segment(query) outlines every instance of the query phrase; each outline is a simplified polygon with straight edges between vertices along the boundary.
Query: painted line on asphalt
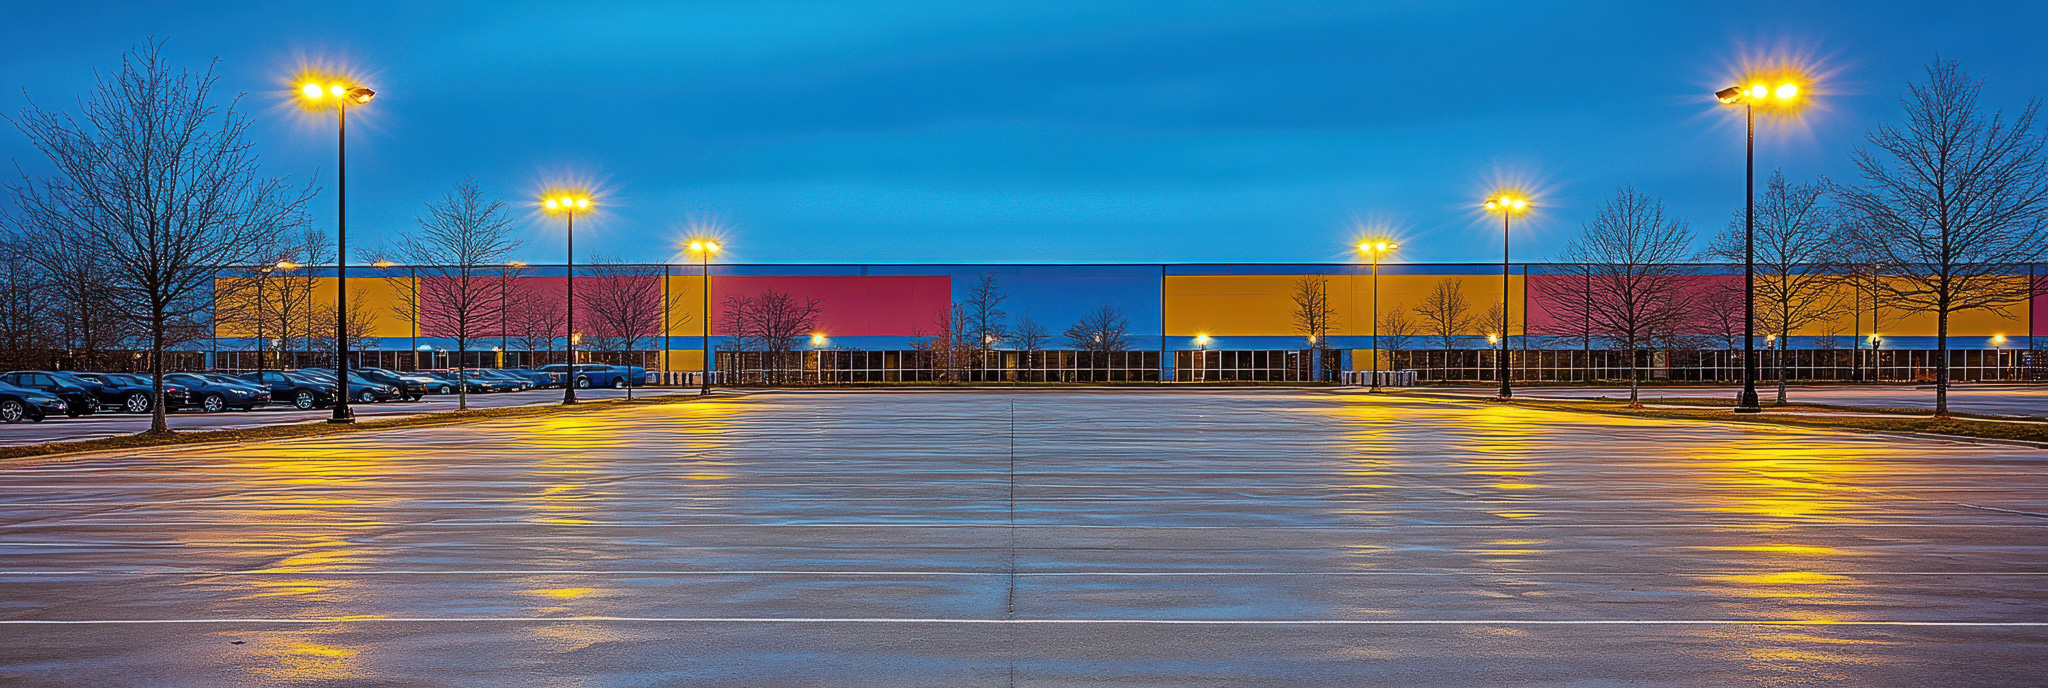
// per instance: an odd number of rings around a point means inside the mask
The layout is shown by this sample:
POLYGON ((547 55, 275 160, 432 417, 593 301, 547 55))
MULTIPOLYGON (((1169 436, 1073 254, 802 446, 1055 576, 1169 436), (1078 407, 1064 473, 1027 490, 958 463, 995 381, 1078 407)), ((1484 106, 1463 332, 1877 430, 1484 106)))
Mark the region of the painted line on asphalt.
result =
MULTIPOLYGON (((1662 524, 1620 523, 1549 523, 1523 522, 1456 524, 1391 524, 1379 526, 1160 526, 1021 523, 1017 526, 1038 529, 1076 529, 1144 531, 1209 530, 1344 532, 1461 528, 1574 528, 1717 529, 1856 528, 2048 528, 2048 524, 2016 523, 1840 523, 1770 522, 1662 524)), ((688 524, 660 523, 555 523, 490 521, 450 522, 421 523, 385 522, 340 523, 318 522, 281 522, 261 524, 270 527, 371 528, 468 528, 484 526, 526 526, 584 528, 719 528, 742 529, 796 528, 921 528, 944 529, 1005 528, 1001 523, 932 523, 772 524, 726 523, 688 524)), ((32 522, 0 524, 0 528, 94 527, 132 527, 161 528, 172 525, 214 527, 249 524, 223 521, 197 522, 121 522, 51 523, 39 518, 32 522)), ((58 546, 62 543, 0 542, 0 546, 58 546)), ((126 543, 131 544, 184 544, 180 543, 126 543)))
MULTIPOLYGON (((859 571, 745 570, 683 571, 669 570, 251 570, 189 571, 102 570, 0 571, 0 577, 18 577, 99 575, 209 577, 238 576, 382 576, 507 575, 522 576, 569 575, 709 576, 753 575, 772 576, 880 576, 903 577, 943 576, 1094 577, 1364 577, 1395 576, 1434 577, 1457 576, 1548 577, 1622 577, 1667 576, 1691 577, 1759 574, 1757 569, 1706 570, 1679 572, 1618 571, 1542 572, 1486 571, 1368 571, 1347 572, 1257 571, 1061 572, 955 571, 859 571)), ((2048 576, 2048 571, 1816 571, 1812 573, 1836 576, 2048 576)))
POLYGON ((860 617, 731 617, 511 616, 505 617, 359 617, 291 618, 237 617, 175 619, 96 619, 74 620, 16 619, 0 620, 0 625, 119 625, 264 624, 287 625, 438 623, 595 623, 814 624, 906 624, 997 625, 1185 625, 1208 626, 1530 626, 1557 625, 1610 626, 1712 626, 1735 625, 1764 626, 1910 626, 1933 627, 2048 627, 2048 621, 1940 621, 1764 619, 1577 619, 1555 620, 1531 619, 1058 619, 969 619, 860 617))

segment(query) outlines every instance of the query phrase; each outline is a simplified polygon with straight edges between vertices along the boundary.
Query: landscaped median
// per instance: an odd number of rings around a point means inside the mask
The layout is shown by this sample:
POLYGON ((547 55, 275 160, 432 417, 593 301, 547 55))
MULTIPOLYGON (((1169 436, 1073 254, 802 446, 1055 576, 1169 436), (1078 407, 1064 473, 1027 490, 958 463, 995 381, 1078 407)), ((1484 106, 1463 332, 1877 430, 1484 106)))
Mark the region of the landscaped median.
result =
POLYGON ((521 406, 423 413, 392 418, 362 419, 352 424, 335 424, 319 421, 301 422, 256 428, 188 431, 162 435, 135 434, 103 438, 6 447, 0 447, 0 460, 66 454, 220 442, 268 441, 356 432, 386 430, 504 419, 533 418, 612 410, 627 407, 688 403, 705 398, 697 395, 665 395, 652 397, 588 401, 573 405, 521 406))
MULTIPOLYGON (((1983 440, 2048 448, 2048 423, 1962 414, 1937 419, 1925 410, 1836 406, 1813 404, 1791 404, 1765 407, 1761 414, 1733 414, 1731 403, 1702 400, 1651 399, 1644 408, 1632 408, 1625 399, 1572 400, 1517 398, 1503 403, 1535 408, 1651 418, 1763 424, 1834 430, 1851 430, 1983 440)), ((1455 397, 1466 400, 1475 399, 1469 395, 1455 397)))

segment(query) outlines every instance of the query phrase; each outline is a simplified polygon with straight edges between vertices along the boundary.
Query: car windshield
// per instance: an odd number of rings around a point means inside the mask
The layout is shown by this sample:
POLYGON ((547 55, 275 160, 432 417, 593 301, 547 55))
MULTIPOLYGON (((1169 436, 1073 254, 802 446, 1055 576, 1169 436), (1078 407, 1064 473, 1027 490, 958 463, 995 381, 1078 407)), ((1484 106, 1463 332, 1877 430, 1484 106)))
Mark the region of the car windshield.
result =
POLYGON ((78 386, 88 386, 96 383, 86 380, 68 372, 53 372, 49 374, 54 378, 63 383, 78 386))

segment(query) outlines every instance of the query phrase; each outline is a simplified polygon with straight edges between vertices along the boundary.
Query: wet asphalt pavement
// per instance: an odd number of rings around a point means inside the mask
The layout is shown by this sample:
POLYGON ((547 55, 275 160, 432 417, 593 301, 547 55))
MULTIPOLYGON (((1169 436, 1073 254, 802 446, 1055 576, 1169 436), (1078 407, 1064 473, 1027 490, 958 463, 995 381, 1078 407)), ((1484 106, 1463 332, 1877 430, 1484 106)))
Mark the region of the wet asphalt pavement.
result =
POLYGON ((2048 664, 2048 451, 1914 439, 1568 414, 1471 402, 1292 390, 1156 391, 785 392, 526 420, 0 464, 0 684, 180 686, 1114 685, 2037 685, 2048 664))

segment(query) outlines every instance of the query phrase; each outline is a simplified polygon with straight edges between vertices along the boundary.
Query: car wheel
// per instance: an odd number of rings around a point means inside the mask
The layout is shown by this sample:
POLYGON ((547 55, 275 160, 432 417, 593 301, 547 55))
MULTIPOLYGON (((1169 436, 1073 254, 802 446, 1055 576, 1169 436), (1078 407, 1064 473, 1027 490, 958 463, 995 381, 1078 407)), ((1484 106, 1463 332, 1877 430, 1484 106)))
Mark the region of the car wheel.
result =
POLYGON ((613 380, 610 386, 615 389, 623 389, 626 385, 626 381, 623 377, 613 380))
POLYGON ((21 402, 13 400, 0 400, 0 422, 12 424, 21 422, 27 418, 26 406, 21 402))
POLYGON ((358 396, 358 402, 362 404, 370 404, 376 402, 376 397, 374 393, 368 390, 363 390, 358 396))
POLYGON ((576 379, 576 387, 580 389, 589 389, 592 385, 591 380, 586 377, 576 379))
POLYGON ((444 395, 452 393, 452 387, 444 385, 437 388, 436 393, 444 395))
POLYGON ((124 399, 123 408, 130 413, 148 413, 151 409, 151 400, 148 394, 137 392, 129 395, 124 399))
POLYGON ((313 393, 307 390, 298 390, 293 397, 293 406, 300 410, 310 410, 316 407, 317 401, 313 393))
POLYGON ((67 404, 66 414, 68 417, 75 418, 85 415, 85 412, 79 404, 67 404))
POLYGON ((207 413, 217 413, 225 410, 227 406, 225 399, 221 394, 208 394, 202 400, 200 405, 202 410, 207 413))

